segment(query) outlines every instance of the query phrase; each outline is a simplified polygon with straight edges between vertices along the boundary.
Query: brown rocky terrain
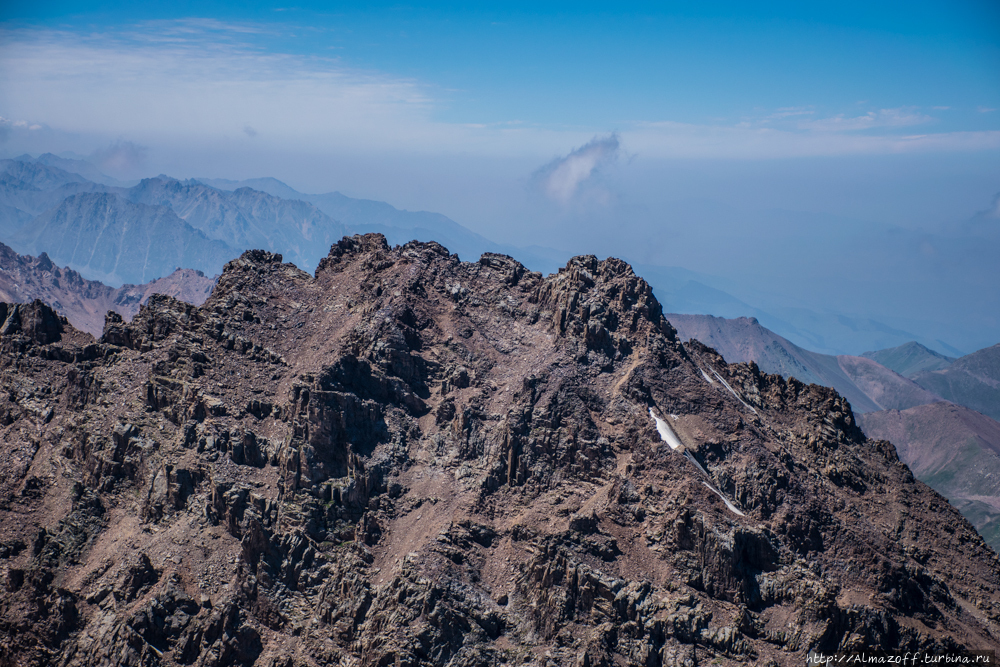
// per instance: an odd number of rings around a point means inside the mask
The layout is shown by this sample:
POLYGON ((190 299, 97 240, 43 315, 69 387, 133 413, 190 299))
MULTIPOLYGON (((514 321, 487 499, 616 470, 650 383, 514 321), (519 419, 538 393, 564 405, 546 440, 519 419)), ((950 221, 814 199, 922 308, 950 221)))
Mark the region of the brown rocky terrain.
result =
POLYGON ((681 344, 649 287, 622 261, 579 257, 546 278, 499 254, 464 264, 437 244, 414 243, 391 249, 378 234, 339 241, 312 276, 260 250, 231 261, 201 308, 155 294, 130 323, 110 313, 100 340, 75 330, 42 302, 0 306, 0 374, 2 378, 0 484, 0 665, 501 665, 801 665, 809 650, 992 648, 1000 644, 1000 561, 966 520, 899 461, 891 443, 864 438, 846 401, 830 389, 764 374, 753 364, 729 364, 701 343, 681 344))
POLYGON ((859 356, 832 356, 805 350, 760 325, 755 318, 726 319, 707 315, 684 315, 666 314, 682 340, 696 339, 709 345, 731 362, 755 361, 763 371, 831 387, 849 398, 860 427, 868 436, 893 442, 901 460, 909 466, 916 477, 942 494, 966 516, 994 549, 1000 552, 1000 481, 998 423, 991 418, 951 403, 880 363, 884 361, 895 364, 900 370, 914 369, 914 376, 940 375, 926 372, 926 368, 948 368, 952 361, 915 343, 859 356))
POLYGON ((130 320, 152 294, 165 294, 198 306, 206 300, 216 280, 205 276, 202 272, 190 269, 178 269, 169 275, 141 285, 124 285, 116 289, 98 281, 87 280, 71 268, 56 266, 44 252, 38 257, 20 255, 0 242, 0 301, 13 303, 28 302, 39 299, 52 306, 78 329, 99 337, 103 329, 105 315, 110 309, 130 320))

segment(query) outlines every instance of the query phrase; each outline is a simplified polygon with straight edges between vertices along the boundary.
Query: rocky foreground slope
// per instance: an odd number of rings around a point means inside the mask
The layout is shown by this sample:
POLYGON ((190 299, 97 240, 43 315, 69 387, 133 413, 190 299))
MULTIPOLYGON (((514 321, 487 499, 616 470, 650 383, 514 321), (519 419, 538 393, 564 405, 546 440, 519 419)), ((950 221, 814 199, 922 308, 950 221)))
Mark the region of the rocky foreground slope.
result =
POLYGON ((230 263, 202 308, 155 295, 131 323, 111 314, 99 342, 75 330, 42 303, 0 306, 3 448, 0 464, 0 665, 544 665, 801 664, 810 648, 992 648, 1000 642, 1000 562, 961 515, 899 463, 892 444, 864 439, 845 400, 831 390, 761 374, 755 365, 731 365, 699 343, 682 346, 647 284, 621 261, 579 257, 547 279, 502 255, 463 264, 436 243, 389 248, 380 235, 338 242, 313 277, 263 251, 249 252, 230 263))

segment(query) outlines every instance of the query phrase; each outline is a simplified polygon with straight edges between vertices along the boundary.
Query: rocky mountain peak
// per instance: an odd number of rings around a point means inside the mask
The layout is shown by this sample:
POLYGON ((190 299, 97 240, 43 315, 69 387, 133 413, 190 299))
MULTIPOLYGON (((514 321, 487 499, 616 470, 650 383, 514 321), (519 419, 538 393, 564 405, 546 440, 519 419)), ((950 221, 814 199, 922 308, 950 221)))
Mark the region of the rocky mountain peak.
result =
POLYGON ((380 234, 339 240, 312 276, 266 251, 250 251, 228 264, 210 298, 200 308, 165 296, 152 296, 131 321, 109 314, 101 341, 84 346, 69 328, 59 344, 35 342, 19 351, 0 345, 0 372, 11 392, 0 421, 8 455, 0 463, 0 563, 9 584, 0 595, 0 663, 17 654, 40 664, 359 665, 568 664, 585 665, 800 664, 811 649, 983 647, 1000 640, 1000 561, 963 518, 900 463, 890 443, 865 439, 846 400, 831 390, 761 373, 754 364, 727 365, 710 347, 680 343, 648 285, 623 262, 583 256, 545 277, 500 254, 465 263, 434 242, 390 247, 380 234))

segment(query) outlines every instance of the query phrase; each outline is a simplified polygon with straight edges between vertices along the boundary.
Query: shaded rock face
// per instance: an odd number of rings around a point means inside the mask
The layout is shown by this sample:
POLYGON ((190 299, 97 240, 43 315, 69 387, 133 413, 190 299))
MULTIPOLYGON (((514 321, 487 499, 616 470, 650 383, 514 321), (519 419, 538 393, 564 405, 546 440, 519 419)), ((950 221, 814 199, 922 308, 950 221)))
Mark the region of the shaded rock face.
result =
POLYGON ((45 344, 52 343, 60 340, 63 328, 67 323, 66 318, 59 315, 50 307, 41 301, 37 300, 31 303, 15 304, 0 304, 0 319, 4 320, 0 328, 0 335, 13 337, 21 336, 34 343, 45 344))
POLYGON ((865 440, 846 401, 828 389, 762 374, 754 364, 727 365, 714 351, 695 342, 682 346, 647 284, 621 261, 579 257, 546 278, 499 254, 465 264, 434 243, 389 248, 378 234, 340 240, 312 277, 268 252, 252 251, 229 263, 211 296, 201 307, 154 295, 131 322, 110 313, 98 344, 66 325, 56 341, 14 332, 0 334, 2 473, 0 477, 0 665, 403 665, 556 664, 589 665, 801 664, 810 649, 992 647, 1000 641, 1000 562, 970 525, 941 497, 913 478, 888 442, 865 440), (675 450, 657 430, 668 429, 684 444, 675 450))

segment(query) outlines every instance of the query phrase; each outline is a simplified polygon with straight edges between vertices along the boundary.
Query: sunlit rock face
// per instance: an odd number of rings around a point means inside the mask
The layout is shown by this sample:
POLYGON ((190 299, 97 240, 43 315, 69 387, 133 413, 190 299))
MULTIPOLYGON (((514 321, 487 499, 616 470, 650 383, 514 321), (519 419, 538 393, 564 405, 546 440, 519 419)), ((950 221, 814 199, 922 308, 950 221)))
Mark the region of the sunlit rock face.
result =
POLYGON ((0 331, 2 423, 0 664, 47 665, 589 665, 802 664, 810 649, 988 647, 1000 642, 1000 562, 966 521, 899 462, 891 444, 864 438, 846 401, 831 390, 760 373, 755 365, 728 365, 708 347, 680 343, 648 285, 621 261, 579 257, 547 278, 500 254, 465 264, 433 242, 389 248, 382 236, 369 234, 340 240, 311 276, 265 251, 252 251, 229 263, 209 299, 199 307, 157 295, 129 322, 112 312, 98 341, 63 322, 0 331))

